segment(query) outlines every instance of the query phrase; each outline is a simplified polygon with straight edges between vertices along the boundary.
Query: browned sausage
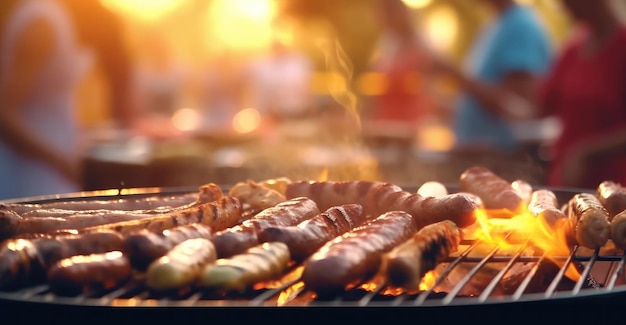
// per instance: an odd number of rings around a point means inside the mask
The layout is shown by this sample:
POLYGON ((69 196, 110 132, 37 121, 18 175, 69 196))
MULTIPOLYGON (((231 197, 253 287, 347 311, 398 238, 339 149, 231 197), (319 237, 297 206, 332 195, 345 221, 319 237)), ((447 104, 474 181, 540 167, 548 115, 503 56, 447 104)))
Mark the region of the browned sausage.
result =
POLYGON ((626 249, 626 210, 619 213, 611 220, 610 227, 611 232, 610 237, 616 247, 622 249, 626 249))
POLYGON ((10 239, 3 242, 0 248, 0 290, 19 288, 23 286, 44 281, 49 267, 61 259, 76 255, 87 255, 123 249, 123 238, 119 233, 111 231, 102 231, 75 235, 67 235, 54 238, 20 239, 10 239))
POLYGON ((292 226, 318 215, 320 212, 315 202, 309 198, 303 197, 298 197, 280 203, 275 206, 265 209, 251 218, 234 227, 216 233, 212 240, 215 245, 217 252, 219 258, 226 258, 243 252, 249 248, 259 244, 257 234, 265 228, 273 227, 292 226))
POLYGON ((127 235, 124 240, 124 252, 130 260, 132 266, 136 269, 143 271, 155 260, 164 255, 178 244, 188 239, 199 238, 211 239, 213 235, 210 227, 202 224, 190 224, 176 227, 159 232, 153 232, 146 229, 127 235))
POLYGON ((53 292, 60 295, 72 295, 93 290, 110 289, 118 286, 132 276, 132 269, 129 261, 120 250, 103 253, 86 255, 77 255, 63 259, 51 266, 47 273, 47 280, 50 287, 53 292))
POLYGON ((287 185, 286 194, 288 198, 298 195, 308 197, 315 201, 321 209, 327 209, 333 206, 356 203, 361 205, 365 214, 369 216, 378 216, 383 213, 391 211, 405 211, 413 215, 420 228, 428 224, 448 219, 463 228, 475 222, 475 210, 483 206, 481 199, 476 194, 466 193, 455 193, 437 197, 424 197, 417 193, 410 193, 391 183, 387 183, 360 181, 327 181, 325 182, 297 182, 287 185))
POLYGON ((422 277, 451 253, 457 251, 461 240, 461 230, 452 221, 445 220, 440 222, 429 225, 420 230, 408 240, 384 255, 381 269, 386 276, 391 285, 411 290, 418 289, 422 277))
POLYGON ((528 206, 529 211, 536 217, 540 219, 545 232, 549 234, 556 229, 561 228, 568 218, 563 211, 558 206, 558 201, 554 192, 548 189, 539 189, 532 192, 528 206))
POLYGON ((305 287, 315 291, 322 295, 343 290, 347 287, 352 287, 374 275, 377 271, 381 263, 383 254, 389 251, 401 243, 409 239, 417 230, 414 218, 408 213, 401 211, 392 211, 381 215, 365 225, 356 228, 328 242, 307 259, 304 263, 302 277, 305 287))
POLYGON ((84 232, 106 230, 114 230, 126 235, 138 230, 147 229, 154 232, 162 231, 181 225, 200 223, 209 226, 215 232, 228 228, 237 224, 241 216, 242 208, 240 201, 235 197, 225 196, 214 202, 206 203, 176 212, 136 220, 113 223, 91 227, 83 228, 84 232))
POLYGON ((616 182, 610 181, 603 181, 598 185, 596 195, 601 204, 605 207, 609 214, 609 218, 611 219, 619 213, 626 209, 626 189, 620 184, 616 182))
POLYGON ((473 193, 479 196, 483 202, 486 209, 507 209, 513 211, 518 211, 523 205, 523 200, 513 188, 511 184, 485 167, 479 166, 474 166, 467 169, 461 174, 459 179, 460 191, 465 192, 473 193))
POLYGON ((282 227, 271 227, 263 229, 258 235, 259 242, 282 242, 286 244, 294 261, 300 262, 308 257, 327 242, 336 237, 350 230, 363 224, 366 220, 365 216, 362 211, 362 206, 355 204, 349 204, 330 208, 316 216, 300 223, 296 226, 282 227))
POLYGON ((569 202, 568 212, 569 228, 574 235, 577 242, 582 246, 593 249, 601 247, 608 241, 610 234, 610 228, 609 213, 601 204, 595 195, 590 193, 578 193, 569 202))

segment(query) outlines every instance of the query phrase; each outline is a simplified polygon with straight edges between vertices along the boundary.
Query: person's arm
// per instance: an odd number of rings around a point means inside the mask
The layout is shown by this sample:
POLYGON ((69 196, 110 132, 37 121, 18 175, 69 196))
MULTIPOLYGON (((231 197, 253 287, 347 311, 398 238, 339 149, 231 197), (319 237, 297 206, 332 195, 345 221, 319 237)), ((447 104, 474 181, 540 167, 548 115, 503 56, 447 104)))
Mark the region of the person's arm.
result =
POLYGON ((537 109, 534 105, 534 101, 540 80, 536 75, 528 71, 517 70, 513 70, 504 75, 500 83, 496 84, 490 84, 471 77, 464 73, 463 71, 447 61, 435 57, 432 62, 434 67, 450 77, 466 92, 488 110, 494 114, 508 118, 520 120, 521 119, 528 119, 535 116, 537 109))
POLYGON ((21 34, 16 38, 15 51, 11 56, 14 60, 7 65, 6 77, 0 84, 0 138, 14 150, 22 154, 47 163, 57 169, 69 179, 77 180, 80 174, 79 166, 54 150, 46 146, 29 128, 22 120, 19 113, 19 109, 30 94, 36 77, 47 61, 54 46, 54 38, 51 27, 45 20, 37 20, 27 26, 21 34))

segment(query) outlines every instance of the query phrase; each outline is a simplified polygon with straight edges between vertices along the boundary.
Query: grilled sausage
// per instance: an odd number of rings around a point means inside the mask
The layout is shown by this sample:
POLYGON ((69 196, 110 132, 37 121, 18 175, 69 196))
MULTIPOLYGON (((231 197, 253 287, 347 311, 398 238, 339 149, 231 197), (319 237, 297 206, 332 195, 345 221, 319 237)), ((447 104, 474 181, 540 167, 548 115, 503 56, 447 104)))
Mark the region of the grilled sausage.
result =
POLYGON ((127 221, 107 224, 98 226, 83 228, 85 232, 105 230, 114 230, 124 235, 127 235, 135 231, 146 229, 155 232, 161 231, 181 225, 200 223, 209 226, 215 232, 228 228, 238 223, 242 212, 242 207, 240 202, 237 198, 229 196, 225 196, 214 202, 210 202, 172 213, 145 218, 138 220, 127 221))
POLYGON ((408 240, 384 255, 381 269, 391 285, 409 290, 418 289, 422 277, 451 253, 457 251, 461 240, 461 230, 452 221, 445 220, 440 222, 426 226, 420 230, 408 240))
POLYGON ((316 216, 302 222, 295 226, 283 227, 271 227, 261 230, 258 235, 259 242, 281 242, 286 244, 289 249, 292 259, 297 262, 301 262, 330 240, 354 228, 363 224, 366 220, 362 207, 357 204, 349 204, 330 208, 316 216))
POLYGON ((527 204, 529 203, 534 190, 531 184, 523 180, 519 179, 512 181, 511 185, 513 189, 518 195, 522 200, 524 202, 527 204))
POLYGON ((578 193, 569 202, 568 212, 569 228, 573 233, 578 244, 585 247, 593 249, 601 247, 608 241, 610 234, 610 228, 609 213, 601 204, 594 194, 586 193, 578 193))
POLYGON ((309 198, 303 197, 298 197, 280 203, 275 206, 265 209, 254 216, 238 225, 216 233, 212 240, 215 245, 219 258, 223 258, 244 252, 247 249, 259 244, 258 237, 258 233, 264 229, 271 227, 292 226, 318 215, 320 212, 315 202, 309 198))
POLYGON ((410 193, 391 183, 359 181, 342 181, 336 182, 328 181, 326 182, 297 182, 287 185, 286 197, 290 198, 297 195, 309 197, 317 203, 320 208, 325 210, 333 206, 355 203, 361 205, 365 214, 369 216, 376 216, 391 211, 406 211, 414 217, 420 228, 428 224, 448 219, 454 222, 462 228, 475 222, 475 209, 483 206, 481 199, 476 195, 469 193, 455 193, 437 197, 424 197, 417 193, 410 193))
POLYGON ((77 255, 63 259, 51 266, 47 273, 47 280, 50 287, 53 292, 60 295, 72 295, 93 290, 110 289, 118 286, 125 281, 132 277, 132 269, 129 261, 121 251, 112 251, 106 253, 83 255, 77 255))
POLYGON ((598 199, 602 205, 608 211, 610 220, 612 218, 626 209, 626 189, 621 184, 611 181, 604 181, 599 184, 597 188, 596 195, 598 199))
POLYGON ((410 238, 417 230, 414 218, 408 213, 401 211, 392 211, 383 214, 366 224, 356 228, 328 242, 307 259, 304 263, 302 278, 306 288, 316 291, 321 296, 343 290, 347 287, 352 287, 374 275, 378 270, 384 254, 410 238))
POLYGON ((424 183, 418 188, 417 193, 418 194, 425 197, 431 196, 436 197, 441 197, 449 194, 449 193, 445 185, 440 182, 434 181, 429 181, 424 183))
POLYGON ((61 259, 76 255, 84 255, 100 253, 116 250, 123 250, 123 238, 119 233, 111 231, 102 231, 84 234, 59 236, 55 238, 19 239, 10 239, 3 242, 0 248, 0 290, 21 288, 22 286, 45 281, 47 269, 61 259))
POLYGON ((169 290, 182 288, 193 283, 197 280, 206 264, 214 262, 216 259, 215 247, 210 240, 203 238, 193 238, 185 241, 175 246, 165 255, 150 264, 146 272, 146 285, 150 288, 156 290, 169 290))
POLYGON ((619 213, 611 220, 610 225, 610 237, 616 247, 622 249, 626 249, 626 210, 619 213))
POLYGON ((553 230, 561 228, 568 218, 563 211, 558 208, 558 201, 555 193, 547 189, 539 189, 534 191, 533 190, 528 207, 529 211, 540 220, 546 234, 551 234, 553 230))
POLYGON ((176 227, 159 232, 153 232, 146 229, 125 236, 124 243, 124 252, 128 257, 133 268, 142 271, 146 270, 150 263, 164 255, 176 245, 188 239, 197 238, 202 238, 211 239, 213 235, 210 227, 202 224, 190 224, 176 227))
POLYGON ((514 189, 511 184, 485 167, 479 166, 474 166, 467 169, 461 174, 459 179, 460 191, 465 192, 473 193, 479 196, 483 202, 486 209, 507 209, 511 211, 518 211, 523 205, 523 200, 514 189))
POLYGON ((226 291, 236 291, 243 292, 256 283, 267 281, 277 278, 283 274, 289 263, 290 259, 290 252, 286 244, 279 242, 266 242, 250 248, 243 253, 235 255, 229 258, 219 259, 214 263, 206 265, 200 277, 199 285, 202 287, 226 291))

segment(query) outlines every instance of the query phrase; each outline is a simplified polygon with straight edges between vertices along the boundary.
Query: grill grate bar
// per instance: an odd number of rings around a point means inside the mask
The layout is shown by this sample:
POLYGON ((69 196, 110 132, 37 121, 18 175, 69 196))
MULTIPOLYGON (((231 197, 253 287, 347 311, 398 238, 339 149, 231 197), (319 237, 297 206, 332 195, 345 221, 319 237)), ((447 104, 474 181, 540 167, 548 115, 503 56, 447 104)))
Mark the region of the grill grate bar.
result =
POLYGON ((512 300, 516 301, 520 299, 530 283, 530 282, 534 277, 539 269, 540 266, 543 261, 547 256, 547 253, 543 253, 545 254, 534 264, 532 268, 519 286, 516 290, 512 296, 512 300))
POLYGON ((624 268, 626 260, 626 253, 625 253, 620 260, 615 268, 615 269, 611 274, 605 285, 606 290, 611 290, 613 289, 618 278, 620 273, 623 273, 624 268))
POLYGON ((530 237, 519 249, 516 253, 502 269, 496 275, 491 282, 487 285, 478 298, 479 302, 484 302, 489 296, 500 282, 504 276, 513 266, 517 262, 519 262, 520 258, 524 252, 530 240, 530 237))
POLYGON ((579 246, 575 246, 561 268, 552 281, 546 290, 544 294, 544 298, 549 298, 554 295, 557 287, 560 282, 563 278, 566 271, 572 262, 579 246))
POLYGON ((590 271, 596 260, 599 252, 599 248, 597 248, 594 252, 589 261, 586 265, 582 272, 580 277, 577 282, 572 291, 573 294, 577 294, 581 289, 583 284, 586 281, 593 281, 592 286, 595 282, 596 281, 590 278, 589 277, 590 271))

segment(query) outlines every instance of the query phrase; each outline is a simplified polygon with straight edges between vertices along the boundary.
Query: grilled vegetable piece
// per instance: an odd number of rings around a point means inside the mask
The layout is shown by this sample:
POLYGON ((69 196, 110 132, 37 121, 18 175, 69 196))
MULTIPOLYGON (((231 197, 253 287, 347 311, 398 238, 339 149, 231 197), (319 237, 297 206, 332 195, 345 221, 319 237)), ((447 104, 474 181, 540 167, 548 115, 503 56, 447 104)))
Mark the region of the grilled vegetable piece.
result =
POLYGON ((146 272, 146 285, 150 288, 156 290, 169 290, 182 288, 193 283, 200 275, 205 265, 214 262, 216 259, 215 247, 210 240, 203 238, 195 238, 186 240, 175 246, 165 255, 150 264, 146 272))
POLYGON ((273 227, 292 226, 318 215, 320 212, 315 202, 309 198, 301 197, 297 197, 280 203, 275 206, 266 209, 238 225, 217 233, 212 240, 215 245, 219 258, 223 258, 244 252, 248 248, 255 246, 259 244, 258 233, 266 228, 273 227))
POLYGON ((420 228, 432 223, 448 219, 453 221, 462 228, 475 222, 475 210, 484 205, 477 195, 469 193, 455 193, 437 197, 424 197, 417 193, 411 193, 402 190, 399 186, 389 183, 358 181, 341 181, 337 182, 327 181, 325 182, 297 182, 288 185, 286 194, 288 199, 295 196, 307 196, 316 202, 319 208, 325 210, 333 206, 356 203, 362 205, 365 214, 372 218, 389 211, 406 211, 414 217, 420 228))
POLYGON ((209 226, 215 232, 233 226, 238 223, 242 213, 242 207, 240 202, 237 198, 229 196, 225 196, 216 201, 206 203, 186 209, 168 214, 158 215, 153 217, 130 221, 120 222, 85 228, 82 231, 114 230, 126 235, 139 230, 146 229, 156 232, 161 231, 181 225, 197 223, 203 224, 209 226))
POLYGON ((258 235, 259 242, 282 242, 286 244, 291 254, 291 258, 295 261, 300 262, 307 258, 327 242, 340 235, 354 228, 363 224, 366 220, 362 207, 357 204, 349 204, 341 206, 332 207, 312 218, 304 221, 295 226, 283 227, 271 227, 263 229, 258 235))
POLYGON ((608 211, 610 220, 611 219, 626 209, 626 188, 620 184, 616 182, 612 181, 604 181, 599 184, 597 188, 596 195, 598 199, 604 208, 608 211))
POLYGON ((420 281, 427 272, 431 270, 446 257, 451 253, 457 251, 459 245, 461 240, 461 230, 451 221, 446 220, 426 226, 420 230, 411 238, 384 255, 381 269, 391 284, 395 286, 411 290, 419 288, 420 281))
POLYGON ((285 196, 281 193, 269 187, 251 180, 247 180, 249 181, 237 183, 230 188, 229 195, 237 198, 244 204, 249 205, 252 210, 256 212, 262 211, 264 209, 275 206, 277 204, 286 200, 285 196))
POLYGON ((609 213, 601 204, 594 194, 586 193, 578 193, 568 202, 568 216, 570 232, 575 236, 577 243, 585 247, 593 249, 601 247, 608 241, 610 234, 610 228, 609 213))
POLYGON ((111 231, 98 232, 75 235, 66 235, 53 238, 45 237, 34 239, 10 239, 3 242, 0 248, 0 290, 9 289, 15 289, 25 286, 43 282, 46 278, 46 273, 51 266, 60 260, 75 255, 84 255, 100 253, 116 250, 123 250, 123 238, 119 233, 111 231))
POLYGON ((132 269, 129 261, 121 251, 112 251, 106 253, 83 255, 77 255, 60 260, 49 269, 47 273, 47 280, 53 292, 62 295, 74 295, 86 291, 93 290, 108 289, 116 287, 128 279, 132 277, 132 269))
POLYGON ((256 283, 267 281, 280 277, 288 266, 290 259, 290 255, 289 250, 286 244, 279 242, 267 242, 250 248, 243 253, 235 255, 229 258, 219 259, 214 263, 207 265, 204 269, 200 278, 199 285, 203 287, 221 290, 243 292, 256 283))
POLYGON ((610 225, 610 237, 616 247, 622 249, 626 250, 626 210, 619 213, 611 220, 610 225))
POLYGON ((176 245, 188 239, 197 238, 202 238, 211 239, 213 235, 210 227, 202 224, 190 224, 176 227, 159 232, 153 232, 146 229, 132 233, 126 236, 124 240, 124 252, 128 257, 134 269, 145 271, 150 263, 164 255, 176 245))
POLYGON ((384 254, 410 238, 417 230, 414 218, 408 213, 401 211, 392 211, 383 214, 366 224, 356 228, 328 242, 305 261, 302 275, 302 279, 306 287, 317 292, 321 295, 342 291, 347 287, 351 287, 373 276, 378 270, 384 254))
POLYGON ((488 168, 481 166, 472 166, 464 171, 460 176, 459 181, 459 191, 464 192, 473 193, 479 196, 483 202, 486 209, 507 209, 511 211, 518 211, 523 205, 523 200, 510 183, 494 173, 488 168))
POLYGON ((567 217, 563 211, 558 208, 558 203, 557 198, 553 191, 546 189, 539 189, 532 192, 528 208, 529 210, 535 217, 540 218, 545 231, 549 234, 555 229, 562 227, 562 224, 567 221, 567 217))

